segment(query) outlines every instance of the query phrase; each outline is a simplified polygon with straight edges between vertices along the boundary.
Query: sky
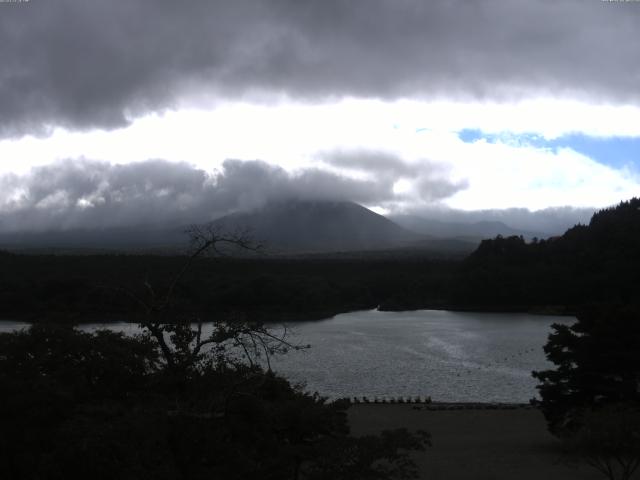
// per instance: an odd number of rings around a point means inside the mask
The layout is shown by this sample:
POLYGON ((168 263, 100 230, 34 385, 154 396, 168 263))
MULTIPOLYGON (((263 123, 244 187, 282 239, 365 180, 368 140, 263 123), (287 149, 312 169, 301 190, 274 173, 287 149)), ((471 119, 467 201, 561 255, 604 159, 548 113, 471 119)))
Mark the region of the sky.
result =
POLYGON ((284 198, 355 201, 384 214, 406 213, 455 219, 501 219, 522 228, 549 224, 555 229, 588 219, 592 211, 640 195, 640 2, 585 0, 196 0, 185 1, 139 0, 113 3, 94 0, 25 0, 0 6, 0 231, 202 221, 284 198))

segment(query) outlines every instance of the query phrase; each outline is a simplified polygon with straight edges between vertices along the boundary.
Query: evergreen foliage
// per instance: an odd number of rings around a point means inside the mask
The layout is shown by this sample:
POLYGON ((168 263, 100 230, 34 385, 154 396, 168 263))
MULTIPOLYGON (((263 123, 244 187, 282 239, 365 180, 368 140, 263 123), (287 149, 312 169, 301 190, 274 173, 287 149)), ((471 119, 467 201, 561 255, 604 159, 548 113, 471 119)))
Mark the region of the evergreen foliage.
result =
POLYGON ((547 306, 560 306, 567 311, 577 311, 580 307, 593 303, 628 304, 638 302, 640 286, 640 198, 634 198, 615 207, 602 210, 594 214, 588 226, 578 225, 568 230, 563 236, 526 243, 522 237, 499 237, 483 241, 475 252, 464 261, 458 282, 453 282, 452 301, 453 305, 468 305, 480 308, 490 306, 523 310, 547 306))
POLYGON ((542 399, 540 405, 546 417, 552 432, 559 434, 570 432, 579 426, 581 412, 586 409, 621 403, 640 405, 640 311, 635 307, 606 305, 597 307, 585 308, 578 316, 578 321, 571 326, 555 324, 545 348, 546 357, 555 365, 555 369, 537 372, 532 375, 542 382, 538 387, 542 399))

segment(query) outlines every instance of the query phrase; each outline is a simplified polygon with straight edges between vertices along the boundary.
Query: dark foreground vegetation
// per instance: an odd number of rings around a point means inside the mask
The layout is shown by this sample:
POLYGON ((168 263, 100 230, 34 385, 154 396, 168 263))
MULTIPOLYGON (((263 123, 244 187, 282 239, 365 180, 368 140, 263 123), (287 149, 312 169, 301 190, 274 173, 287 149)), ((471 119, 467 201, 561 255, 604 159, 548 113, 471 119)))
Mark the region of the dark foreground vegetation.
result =
POLYGON ((563 439, 570 461, 586 462, 610 479, 630 479, 640 465, 640 268, 640 200, 635 199, 595 214, 588 226, 576 226, 561 237, 525 243, 521 237, 487 239, 469 258, 458 262, 423 258, 332 259, 224 258, 191 262, 212 244, 201 243, 193 257, 93 256, 80 257, 0 255, 0 315, 40 320, 26 332, 0 335, 0 460, 7 478, 185 478, 229 478, 357 479, 410 478, 417 473, 409 452, 424 449, 430 440, 425 432, 390 431, 378 436, 350 437, 345 412, 349 404, 306 393, 261 367, 256 357, 299 347, 273 335, 260 321, 318 317, 345 310, 376 307, 400 309, 429 307, 578 312, 574 326, 555 325, 544 350, 555 368, 533 374, 540 382, 541 407, 551 432, 563 439), (110 318, 140 322, 145 334, 132 338, 105 331, 89 334, 72 329, 73 322, 110 318), (215 319, 213 333, 203 337, 201 320, 215 319))
POLYGON ((572 325, 554 325, 545 349, 548 359, 556 365, 554 369, 532 373, 541 382, 538 387, 542 401, 537 402, 545 416, 550 431, 564 441, 569 461, 586 462, 611 480, 630 479, 640 465, 640 309, 635 305, 611 305, 585 308, 579 313, 577 322, 572 325))
POLYGON ((350 436, 345 412, 349 404, 342 402, 327 403, 323 398, 300 391, 275 374, 229 356, 225 347, 250 339, 250 330, 257 338, 266 331, 246 326, 244 330, 230 329, 220 325, 210 338, 212 349, 196 351, 197 331, 185 326, 162 327, 172 354, 165 356, 156 337, 149 333, 133 338, 107 331, 86 334, 67 326, 36 325, 24 333, 0 334, 0 459, 3 479, 196 479, 213 478, 236 479, 364 479, 413 478, 415 469, 407 452, 422 449, 429 443, 427 434, 396 430, 357 438, 350 436))

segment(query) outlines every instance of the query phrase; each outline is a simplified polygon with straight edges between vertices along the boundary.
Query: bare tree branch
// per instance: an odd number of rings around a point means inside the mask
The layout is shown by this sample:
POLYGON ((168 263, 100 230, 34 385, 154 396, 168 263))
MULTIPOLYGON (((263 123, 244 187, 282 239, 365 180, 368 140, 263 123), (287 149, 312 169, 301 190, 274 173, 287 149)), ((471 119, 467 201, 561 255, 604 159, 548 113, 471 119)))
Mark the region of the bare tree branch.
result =
POLYGON ((277 335, 261 324, 253 324, 245 320, 233 321, 219 321, 212 323, 212 330, 206 337, 203 332, 203 322, 201 316, 193 315, 194 320, 167 321, 167 315, 174 300, 176 288, 191 268, 196 260, 210 253, 219 256, 226 256, 226 247, 251 252, 261 252, 263 246, 254 241, 248 230, 238 230, 232 233, 221 231, 212 223, 203 225, 192 225, 186 232, 190 238, 190 251, 183 265, 171 279, 168 286, 161 296, 146 276, 143 284, 149 300, 144 299, 122 286, 118 290, 124 293, 143 308, 145 316, 140 322, 140 327, 146 330, 156 341, 168 366, 183 369, 197 368, 198 363, 208 355, 218 361, 229 362, 233 353, 228 347, 239 349, 244 355, 244 359, 252 367, 257 366, 260 356, 264 354, 267 364, 267 369, 271 370, 271 355, 309 347, 296 345, 287 340, 288 330, 284 326, 282 333, 277 335))

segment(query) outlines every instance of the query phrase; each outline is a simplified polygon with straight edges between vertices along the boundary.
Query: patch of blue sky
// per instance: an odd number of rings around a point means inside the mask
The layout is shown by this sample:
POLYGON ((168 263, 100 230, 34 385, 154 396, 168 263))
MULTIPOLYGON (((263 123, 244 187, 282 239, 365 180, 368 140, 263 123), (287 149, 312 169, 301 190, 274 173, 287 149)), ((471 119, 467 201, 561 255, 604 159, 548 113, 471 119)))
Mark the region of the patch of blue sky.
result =
POLYGON ((486 133, 478 129, 465 129, 458 132, 459 138, 466 143, 472 143, 481 140, 491 143, 501 143, 516 146, 527 146, 550 149, 555 152, 563 148, 569 148, 590 158, 602 164, 617 168, 629 167, 635 170, 640 169, 640 137, 596 137, 577 133, 564 135, 554 139, 546 139, 542 136, 534 133, 516 133, 510 132, 486 133))

